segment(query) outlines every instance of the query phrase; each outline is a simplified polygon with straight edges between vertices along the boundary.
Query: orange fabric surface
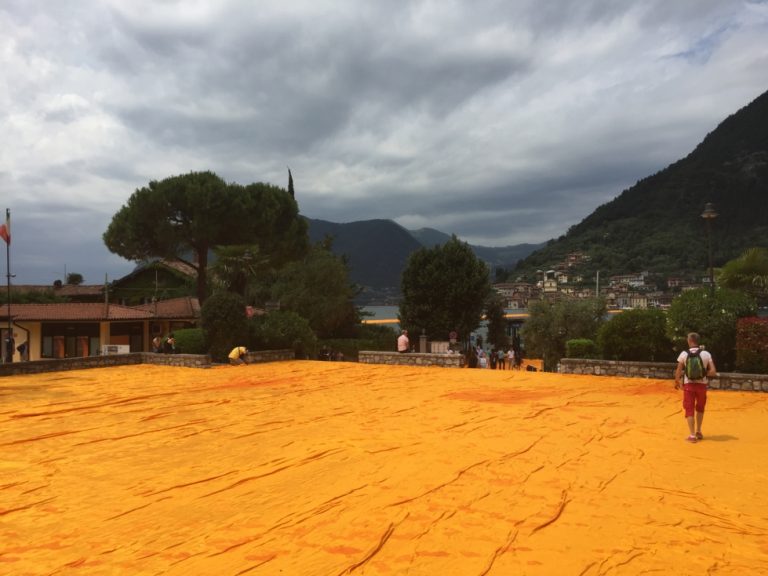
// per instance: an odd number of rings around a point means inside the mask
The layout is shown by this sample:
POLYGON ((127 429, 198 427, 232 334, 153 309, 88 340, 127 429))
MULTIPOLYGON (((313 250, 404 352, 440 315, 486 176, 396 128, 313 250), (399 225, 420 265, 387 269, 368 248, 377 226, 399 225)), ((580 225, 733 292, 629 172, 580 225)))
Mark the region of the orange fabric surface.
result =
POLYGON ((0 386, 0 574, 327 575, 357 574, 506 575, 768 574, 768 468, 765 463, 768 398, 766 394, 710 391, 702 443, 688 445, 680 395, 669 381, 559 375, 516 371, 424 368, 301 361, 204 370, 142 365, 2 378, 0 386))

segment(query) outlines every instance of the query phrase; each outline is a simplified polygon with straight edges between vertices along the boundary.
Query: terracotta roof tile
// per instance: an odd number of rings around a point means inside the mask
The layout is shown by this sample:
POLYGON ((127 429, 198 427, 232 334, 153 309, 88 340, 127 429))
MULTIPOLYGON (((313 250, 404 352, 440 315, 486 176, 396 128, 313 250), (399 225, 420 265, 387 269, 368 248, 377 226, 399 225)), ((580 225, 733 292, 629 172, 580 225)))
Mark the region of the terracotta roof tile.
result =
MULTIPOLYGON (((104 303, 49 303, 45 304, 11 304, 11 314, 15 321, 50 321, 59 320, 70 321, 101 320, 132 320, 151 319, 152 315, 146 311, 120 305, 110 304, 107 311, 104 303)), ((3 304, 0 308, 0 317, 8 318, 8 304, 3 304)))
POLYGON ((200 306, 197 298, 187 297, 180 297, 171 299, 157 301, 156 303, 143 304, 135 307, 136 309, 149 312, 156 318, 161 319, 180 319, 199 318, 200 314, 200 306))

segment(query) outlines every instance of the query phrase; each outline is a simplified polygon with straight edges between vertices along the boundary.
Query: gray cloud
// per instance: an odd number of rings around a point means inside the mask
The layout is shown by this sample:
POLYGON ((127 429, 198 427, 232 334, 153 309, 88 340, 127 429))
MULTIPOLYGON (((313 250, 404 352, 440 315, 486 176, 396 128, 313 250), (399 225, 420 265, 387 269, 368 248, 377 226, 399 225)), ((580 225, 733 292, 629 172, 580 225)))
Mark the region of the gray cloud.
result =
POLYGON ((7 145, 0 159, 0 183, 6 203, 13 211, 13 251, 17 280, 48 283, 64 262, 91 282, 132 269, 132 264, 108 254, 100 239, 110 219, 136 188, 173 174, 211 169, 230 181, 287 184, 286 165, 292 168, 301 212, 307 216, 341 222, 372 218, 391 218, 408 227, 431 226, 486 246, 541 241, 555 237, 635 182, 687 154, 719 122, 768 88, 768 2, 693 0, 622 3, 599 0, 581 2, 479 1, 361 3, 345 0, 163 2, 7 0, 0 9, 0 57, 7 88, 0 92, 0 136, 7 145))

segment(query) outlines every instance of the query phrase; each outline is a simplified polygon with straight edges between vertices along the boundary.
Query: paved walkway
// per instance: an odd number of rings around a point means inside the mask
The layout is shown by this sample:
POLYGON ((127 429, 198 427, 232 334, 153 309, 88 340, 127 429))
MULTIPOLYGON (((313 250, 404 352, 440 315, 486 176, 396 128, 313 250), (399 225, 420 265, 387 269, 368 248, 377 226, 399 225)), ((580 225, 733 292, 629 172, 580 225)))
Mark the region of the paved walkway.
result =
POLYGON ((326 362, 289 362, 203 370, 143 365, 0 379, 0 574, 326 575, 359 574, 466 575, 637 575, 768 574, 768 464, 768 394, 711 391, 703 443, 688 445, 679 396, 670 382, 519 372, 377 366, 326 362))

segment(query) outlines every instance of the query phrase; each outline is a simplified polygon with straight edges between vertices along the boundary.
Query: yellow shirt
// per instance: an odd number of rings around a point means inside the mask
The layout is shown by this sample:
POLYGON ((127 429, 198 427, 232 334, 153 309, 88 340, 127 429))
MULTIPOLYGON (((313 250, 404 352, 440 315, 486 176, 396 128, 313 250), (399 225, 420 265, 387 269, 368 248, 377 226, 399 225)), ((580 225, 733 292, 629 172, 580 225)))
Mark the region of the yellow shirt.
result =
POLYGON ((231 359, 236 360, 247 353, 247 351, 246 347, 236 347, 229 353, 228 358, 231 359))

